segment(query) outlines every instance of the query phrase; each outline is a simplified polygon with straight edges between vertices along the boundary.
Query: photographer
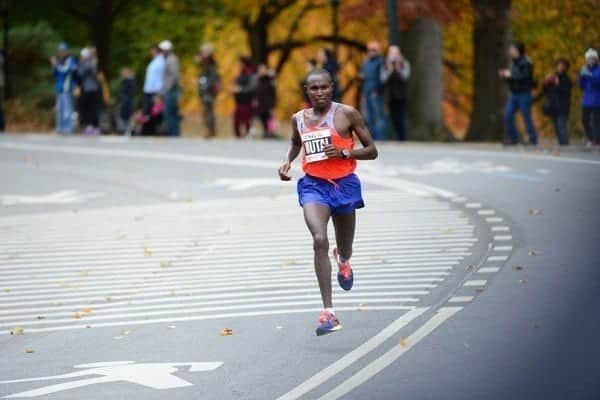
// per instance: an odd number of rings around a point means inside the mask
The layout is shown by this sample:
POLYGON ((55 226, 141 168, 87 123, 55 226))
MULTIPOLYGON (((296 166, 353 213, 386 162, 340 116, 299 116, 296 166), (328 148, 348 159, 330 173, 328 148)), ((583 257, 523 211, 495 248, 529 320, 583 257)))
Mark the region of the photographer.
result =
POLYGON ((410 76, 410 64, 404 58, 398 46, 389 46, 388 55, 384 67, 381 72, 381 79, 384 85, 384 91, 388 106, 389 111, 393 126, 399 140, 403 141, 407 140, 405 119, 406 113, 407 81, 410 76))

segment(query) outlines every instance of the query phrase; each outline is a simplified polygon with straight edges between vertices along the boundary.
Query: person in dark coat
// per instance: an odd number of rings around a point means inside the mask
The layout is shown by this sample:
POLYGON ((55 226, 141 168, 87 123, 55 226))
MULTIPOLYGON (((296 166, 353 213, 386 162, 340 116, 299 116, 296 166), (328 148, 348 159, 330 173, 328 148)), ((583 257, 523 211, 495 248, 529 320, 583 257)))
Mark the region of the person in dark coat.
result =
POLYGON ((340 68, 339 64, 336 59, 335 53, 331 49, 327 48, 322 48, 318 50, 316 58, 317 63, 316 67, 322 68, 329 72, 333 80, 334 86, 333 101, 337 102, 340 101, 341 93, 339 79, 339 72, 340 68))
POLYGON ((554 126, 559 144, 565 146, 569 144, 568 131, 568 119, 570 111, 570 107, 571 93, 573 84, 568 75, 569 64, 568 60, 561 58, 556 63, 556 72, 546 77, 543 87, 543 94, 546 98, 542 107, 544 114, 550 117, 554 126))
POLYGON ((252 104, 255 96, 256 82, 255 65, 249 57, 240 57, 240 71, 235 80, 235 84, 233 90, 235 103, 234 118, 234 131, 237 138, 246 137, 250 132, 251 125, 254 112, 252 104))
POLYGON ((272 71, 269 70, 265 64, 260 64, 257 71, 258 75, 256 89, 256 112, 263 126, 263 138, 277 138, 271 126, 273 115, 273 110, 276 104, 276 93, 275 80, 272 71))
POLYGON ((509 69, 503 69, 499 71, 499 75, 507 82, 511 93, 505 108, 504 121, 507 128, 510 144, 517 144, 519 141, 519 135, 515 123, 514 116, 519 110, 524 120, 529 138, 529 144, 533 145, 537 145, 538 137, 536 129, 534 125, 531 113, 532 98, 531 92, 535 85, 533 74, 533 65, 531 61, 525 54, 525 45, 521 42, 514 42, 510 47, 511 65, 509 69))
POLYGON ((120 111, 119 116, 124 127, 128 126, 131 116, 133 115, 135 98, 136 85, 135 78, 131 69, 127 67, 122 67, 120 74, 121 78, 120 83, 120 111))
POLYGON ((392 45, 388 50, 388 55, 383 69, 381 73, 381 79, 385 86, 384 91, 388 106, 389 114, 399 141, 404 141, 407 139, 406 124, 406 118, 407 82, 410 76, 410 64, 403 56, 399 47, 392 45))

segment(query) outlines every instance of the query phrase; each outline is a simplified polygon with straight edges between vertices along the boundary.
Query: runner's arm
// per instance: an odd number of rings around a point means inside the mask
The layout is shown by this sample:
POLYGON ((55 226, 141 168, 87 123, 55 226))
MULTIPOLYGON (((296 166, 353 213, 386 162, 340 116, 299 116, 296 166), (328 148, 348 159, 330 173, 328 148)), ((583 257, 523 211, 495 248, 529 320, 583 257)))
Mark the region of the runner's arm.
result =
POLYGON ((293 132, 291 140, 291 144, 285 156, 283 165, 279 169, 279 173, 280 179, 286 181, 291 180, 289 173, 291 168, 291 164, 296 158, 299 154, 301 149, 302 144, 300 136, 297 127, 295 116, 291 119, 293 132))
POLYGON ((351 129, 357 136, 363 147, 358 149, 354 149, 350 151, 350 158, 361 160, 372 160, 378 158, 378 152, 371 134, 368 129, 362 116, 359 111, 352 107, 344 106, 344 112, 351 124, 351 129))

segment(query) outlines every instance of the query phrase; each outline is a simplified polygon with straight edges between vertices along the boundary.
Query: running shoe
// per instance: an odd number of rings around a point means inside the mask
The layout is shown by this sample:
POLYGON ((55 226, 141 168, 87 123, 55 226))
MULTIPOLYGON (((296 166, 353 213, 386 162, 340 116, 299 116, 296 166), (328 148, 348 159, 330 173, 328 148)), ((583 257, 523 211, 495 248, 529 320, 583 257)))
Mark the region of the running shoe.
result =
POLYGON ((335 315, 327 311, 322 311, 319 317, 319 325, 316 330, 316 335, 319 336, 325 335, 342 329, 342 325, 335 315))
POLYGON ((347 291, 351 290, 353 286, 353 273, 351 265, 349 260, 343 263, 341 261, 337 248, 333 248, 333 255, 338 265, 339 270, 337 276, 338 282, 341 288, 347 291))

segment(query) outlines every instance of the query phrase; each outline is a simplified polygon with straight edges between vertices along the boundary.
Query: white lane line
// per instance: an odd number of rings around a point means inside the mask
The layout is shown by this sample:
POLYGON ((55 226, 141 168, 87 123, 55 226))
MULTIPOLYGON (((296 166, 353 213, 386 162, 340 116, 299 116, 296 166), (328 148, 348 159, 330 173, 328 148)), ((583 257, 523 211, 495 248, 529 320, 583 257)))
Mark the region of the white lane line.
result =
MULTIPOLYGON (((123 310, 129 311, 169 309, 191 307, 214 305, 236 304, 240 303, 249 304, 253 302, 264 301, 282 301, 305 300, 313 300, 318 296, 319 292, 313 292, 308 295, 262 296, 255 298, 242 298, 210 300, 211 301, 204 300, 190 301, 184 298, 179 302, 175 303, 144 305, 132 305, 126 304, 125 307, 100 308, 94 307, 83 307, 89 310, 90 308, 94 315, 110 315, 111 312, 115 312, 123 310)), ((364 293, 353 296, 346 296, 338 300, 336 298, 336 303, 368 305, 372 303, 415 303, 421 300, 417 297, 399 297, 397 293, 391 292, 381 292, 379 293, 364 293)), ((34 313, 26 313, 21 310, 12 310, 12 314, 19 314, 12 316, 7 316, 2 319, 3 323, 12 318, 26 320, 36 320, 38 316, 43 316, 46 321, 53 322, 48 318, 57 317, 73 317, 74 313, 79 313, 84 316, 88 314, 80 308, 69 307, 69 311, 54 310, 43 312, 36 308, 34 313)))
MULTIPOLYGON (((199 282, 215 283, 224 282, 251 282, 259 275, 261 280, 269 279, 290 280, 294 279, 314 281, 314 272, 308 268, 304 271, 294 272, 284 270, 261 273, 260 275, 254 274, 226 274, 216 277, 207 277, 201 273, 172 275, 168 274, 156 274, 144 278, 132 276, 131 280, 121 280, 117 285, 114 278, 108 277, 102 279, 96 278, 82 277, 63 280, 46 280, 42 283, 30 284, 16 284, 12 282, 3 280, 4 287, 10 284, 10 293, 22 294, 29 289, 33 289, 37 292, 43 289, 56 289, 71 290, 81 288, 100 287, 121 288, 136 285, 143 287, 157 283, 164 284, 173 284, 199 282)), ((428 279, 435 279, 441 281, 449 272, 426 272, 406 273, 394 269, 387 271, 374 268, 370 268, 361 271, 361 277, 370 278, 387 278, 412 280, 417 279, 424 281, 428 279)))
POLYGON ((512 251, 513 247, 511 246, 494 246, 493 249, 495 251, 512 251))
POLYGON ((487 282, 487 280, 469 280, 465 282, 463 286, 468 287, 476 287, 485 286, 487 282))
POLYGON ((509 232, 510 230, 511 229, 507 226, 492 226, 491 229, 492 232, 509 232))
POLYGON ((483 267, 479 269, 476 271, 479 273, 496 273, 501 269, 497 267, 483 267))
POLYGON ((489 210, 485 209, 487 210, 479 210, 477 213, 480 215, 485 216, 494 215, 495 213, 495 211, 493 210, 489 210))
POLYGON ((497 235, 493 237, 494 242, 495 241, 508 241, 512 240, 512 235, 497 235))
POLYGON ((295 400, 319 386, 351 365, 372 351, 383 343, 412 321, 429 309, 425 307, 423 308, 417 308, 406 313, 396 320, 370 339, 340 359, 313 376, 287 393, 279 397, 277 400, 295 400))
MULTIPOLYGON (((43 316, 45 312, 69 311, 73 313, 80 312, 85 308, 92 308, 93 310, 110 311, 114 309, 147 306, 152 307, 157 304, 162 305, 167 305, 168 303, 207 302, 216 301, 243 300, 248 302, 280 295, 284 295, 289 296, 299 294, 309 294, 314 297, 320 295, 317 287, 309 288, 277 290, 270 290, 259 292, 249 292, 219 293, 204 295, 174 296, 159 297, 159 298, 124 300, 117 298, 113 298, 109 301, 91 303, 76 303, 68 305, 59 305, 46 303, 34 308, 24 308, 0 309, 0 315, 24 314, 31 313, 37 316, 43 316)), ((423 296, 428 294, 428 291, 385 291, 379 290, 373 293, 365 291, 348 293, 344 291, 343 296, 359 297, 358 296, 366 298, 373 297, 400 297, 423 296)), ((340 288, 333 288, 335 297, 342 295, 340 288)))
MULTIPOLYGON (((285 275, 272 277, 259 276, 252 279, 245 277, 233 277, 215 280, 209 280, 201 278, 189 279, 183 277, 171 280, 167 279, 154 282, 137 281, 107 284, 83 283, 83 282, 72 285, 65 285, 39 286, 27 289, 12 290, 8 293, 0 294, 0 302, 6 299, 14 299, 13 295, 23 296, 31 294, 30 298, 41 298, 47 295, 66 293, 75 291, 80 294, 89 293, 98 293, 98 291, 124 291, 135 290, 144 291, 148 289, 160 289, 168 290, 181 285, 188 288, 192 283, 194 287, 226 287, 230 285, 249 284, 258 284, 268 280, 269 283, 286 283, 291 282, 302 283, 308 286, 314 283, 314 276, 307 275, 299 277, 289 277, 285 275)), ((428 283, 443 282, 445 278, 435 277, 416 278, 397 276, 392 273, 384 273, 380 274, 367 275, 360 281, 365 284, 376 283, 428 283)))
MULTIPOLYGON (((225 288, 219 287, 217 288, 169 288, 172 290, 147 290, 143 292, 132 290, 124 292, 112 293, 104 291, 99 291, 98 296, 88 292, 84 295, 75 293, 49 296, 42 296, 44 299, 31 299, 32 296, 24 296, 19 301, 1 302, 1 307, 17 306, 54 303, 80 302, 105 301, 107 296, 114 300, 125 299, 129 299, 146 298, 156 296, 169 296, 171 295, 184 296, 188 294, 205 294, 218 292, 222 292, 225 288)), ((356 290, 365 291, 373 291, 386 289, 405 289, 425 292, 436 287, 436 285, 428 284, 422 284, 410 285, 398 284, 366 285, 362 284, 356 286, 356 290)), ((263 289, 282 288, 298 288, 304 287, 304 284, 279 284, 275 285, 267 284, 262 285, 242 286, 232 286, 225 289, 232 291, 255 291, 263 289)))
POLYGON ((459 203, 463 203, 467 201, 468 199, 465 197, 455 197, 451 199, 451 201, 459 203))
POLYGON ((506 261, 508 260, 508 256, 491 256, 486 260, 491 261, 506 261))
MULTIPOLYGON (((104 315, 88 314, 80 319, 92 325, 95 321, 118 320, 123 319, 153 317, 171 315, 207 313, 227 311, 233 311, 253 309, 267 309, 284 307, 309 306, 317 306, 322 304, 321 299, 314 297, 313 299, 302 301, 286 301, 238 304, 234 305, 206 307, 180 307, 173 309, 158 311, 143 311, 131 312, 127 309, 120 313, 112 313, 104 315)), ((0 323, 0 327, 24 326, 26 328, 30 326, 66 324, 70 324, 79 321, 71 317, 67 318, 48 319, 29 321, 31 320, 20 320, 0 323)), ((352 299, 338 299, 335 303, 344 304, 352 304, 362 308, 364 306, 357 301, 352 299)), ((393 303, 396 301, 389 299, 384 299, 380 300, 374 299, 368 303, 376 303, 380 302, 393 303)), ((415 308, 414 306, 399 306, 393 306, 397 309, 411 310, 415 308)), ((404 303, 404 301, 398 301, 398 303, 404 303)))
MULTIPOLYGON (((48 332, 79 329, 110 327, 118 326, 137 325, 194 321, 216 319, 246 317, 275 315, 305 313, 317 313, 323 310, 320 306, 315 308, 297 309, 275 310, 251 312, 244 312, 194 316, 148 319, 100 323, 63 326, 44 328, 27 329, 27 333, 48 332)), ((407 311, 405 306, 366 306, 362 307, 336 307, 336 311, 361 311, 366 312, 370 311, 391 310, 398 310, 407 311)), ((0 330, 0 334, 9 334, 9 330, 0 330)))
POLYGON ((443 323, 462 309, 462 307, 444 307, 438 310, 436 314, 401 343, 396 345, 390 350, 368 365, 356 373, 351 377, 320 398, 320 400, 335 400, 344 396, 383 370, 412 348, 443 323))
POLYGON ((472 296, 454 296, 447 301, 450 303, 465 303, 470 302, 475 298, 472 296))
POLYGON ((481 208, 483 206, 479 203, 467 203, 466 202, 465 207, 471 209, 481 208))
POLYGON ((487 217, 486 220, 489 223, 495 223, 502 222, 503 220, 503 218, 499 217, 487 217))
MULTIPOLYGON (((103 260, 120 260, 142 259, 146 258, 143 249, 132 249, 121 251, 111 251, 109 255, 105 252, 109 250, 88 252, 67 252, 63 255, 55 255, 57 252, 46 252, 33 255, 25 255, 9 260, 2 260, 3 264, 17 265, 30 263, 37 258, 45 259, 50 258, 55 262, 61 262, 61 260, 70 260, 76 257, 78 261, 91 259, 96 260, 101 256, 103 260)), ((425 240, 414 241, 414 243, 404 242, 394 242, 394 250, 399 251, 425 249, 470 246, 479 240, 476 238, 463 238, 459 239, 438 239, 426 240, 426 244, 422 244, 425 240)), ((264 243, 255 243, 255 248, 241 249, 234 247, 215 246, 208 249, 212 253, 217 253, 221 259, 261 256, 269 253, 263 248, 256 248, 264 243)), ((199 247, 194 249, 187 246, 179 246, 179 248, 171 248, 158 250, 149 248, 151 255, 163 257, 175 257, 185 251, 190 258, 195 255, 202 256, 206 255, 206 250, 199 247)), ((300 252, 305 252, 308 246, 302 247, 297 242, 292 244, 277 246, 278 252, 288 254, 292 254, 300 252)), ((382 249, 389 248, 389 241, 383 242, 379 241, 369 245, 363 244, 364 248, 369 248, 373 254, 382 249)), ((354 247, 360 248, 358 244, 354 247)))

